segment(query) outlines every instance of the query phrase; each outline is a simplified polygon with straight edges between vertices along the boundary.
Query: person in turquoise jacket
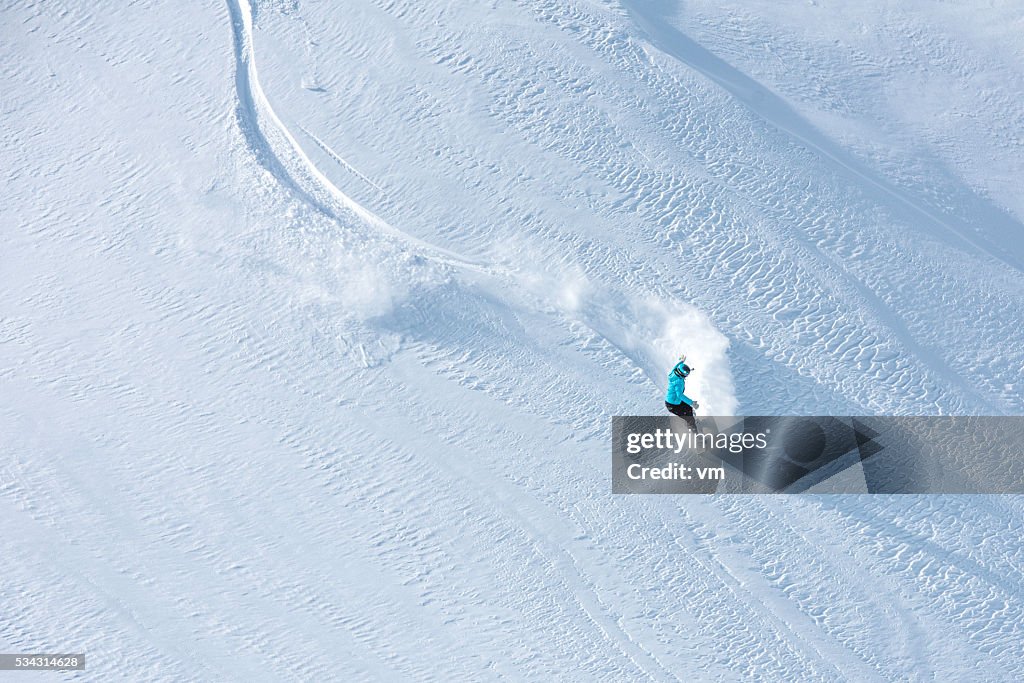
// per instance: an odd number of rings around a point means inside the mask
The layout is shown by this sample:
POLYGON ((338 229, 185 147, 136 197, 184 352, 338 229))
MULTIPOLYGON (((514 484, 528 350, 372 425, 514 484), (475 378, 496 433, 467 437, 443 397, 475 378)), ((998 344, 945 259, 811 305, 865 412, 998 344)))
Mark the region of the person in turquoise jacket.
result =
POLYGON ((666 408, 669 412, 682 418, 694 429, 696 428, 694 412, 699 406, 698 402, 685 395, 685 380, 694 368, 686 364, 684 354, 668 375, 668 386, 665 401, 666 408))

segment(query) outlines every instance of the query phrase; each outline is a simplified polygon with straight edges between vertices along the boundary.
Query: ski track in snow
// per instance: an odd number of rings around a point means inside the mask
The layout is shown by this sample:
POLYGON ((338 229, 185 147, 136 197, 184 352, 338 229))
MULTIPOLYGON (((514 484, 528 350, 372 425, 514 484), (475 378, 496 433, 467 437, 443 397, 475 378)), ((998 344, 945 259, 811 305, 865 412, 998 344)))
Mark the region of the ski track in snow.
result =
MULTIPOLYGON (((296 182, 281 154, 261 131, 258 110, 263 112, 276 134, 285 140, 300 167, 333 198, 367 224, 413 246, 430 258, 449 266, 485 274, 503 281, 498 285, 503 288, 524 286, 515 273, 501 267, 487 266, 399 231, 344 193, 319 170, 275 112, 264 92, 257 73, 252 8, 246 0, 229 1, 235 35, 236 79, 240 102, 240 125, 249 132, 250 142, 258 158, 273 159, 266 168, 301 199, 337 220, 339 216, 296 182)), ((690 312, 689 307, 677 304, 697 332, 688 330, 667 340, 658 339, 674 348, 705 345, 697 355, 707 371, 716 372, 726 395, 705 400, 705 406, 722 414, 732 414, 735 404, 729 384, 727 369, 715 369, 725 364, 721 353, 714 353, 707 337, 715 333, 701 316, 690 312)), ((587 302, 589 311, 577 320, 608 340, 630 326, 618 311, 596 298, 587 302)), ((632 342, 611 343, 630 362, 639 366, 650 380, 657 386, 663 369, 670 362, 671 352, 647 351, 635 348, 632 342)), ((307 131, 308 135, 331 157, 376 189, 380 188, 346 162, 317 137, 307 131)), ((635 302, 625 302, 632 317, 642 314, 635 302)), ((660 334, 665 324, 670 324, 671 314, 669 320, 644 333, 660 334)), ((537 291, 536 283, 525 283, 525 287, 537 291)), ((525 276, 533 278, 528 270, 525 276)))
MULTIPOLYGON (((283 137, 305 169, 331 197, 370 226, 390 234, 425 250, 433 257, 442 259, 448 265, 479 270, 479 265, 425 243, 398 231, 341 191, 313 164, 293 135, 278 117, 262 90, 257 73, 252 23, 252 8, 246 0, 229 1, 235 33, 236 67, 236 76, 241 104, 240 115, 243 127, 255 132, 250 141, 259 157, 263 155, 274 160, 268 168, 282 183, 315 207, 337 219, 335 214, 314 199, 293 180, 268 141, 260 133, 257 109, 261 110, 279 135, 283 137)), ((377 186, 359 174, 365 180, 379 190, 377 186)))
MULTIPOLYGON (((1020 316, 1021 277, 1001 232, 1019 225, 1005 215, 987 231, 888 175, 899 156, 878 169, 811 125, 807 114, 646 5, 538 1, 514 4, 354 2, 344 6, 229 0, 221 9, 49 3, 0 10, 0 101, 9 134, 0 139, 7 184, 0 222, 14 227, 0 273, 0 531, 9 542, 0 588, 0 649, 85 651, 89 670, 43 680, 408 680, 559 677, 583 680, 1017 680, 1023 676, 1024 507, 1019 497, 611 497, 607 480, 607 417, 657 411, 666 366, 683 344, 699 366, 692 388, 704 403, 732 408, 757 411, 1012 412, 1019 409, 1020 335, 1004 323, 1020 316), (931 329, 946 316, 948 340, 931 329)), ((744 35, 743 12, 726 21, 704 7, 712 35, 744 35)), ((993 96, 978 105, 982 118, 994 101, 1013 122, 1012 99, 993 96)), ((846 68, 816 61, 812 36, 793 39, 822 70, 846 68)))
POLYGON ((382 196, 387 197, 386 191, 352 166, 326 144, 316 136, 304 128, 300 127, 300 129, 333 159, 343 167, 361 179, 380 193, 382 196))

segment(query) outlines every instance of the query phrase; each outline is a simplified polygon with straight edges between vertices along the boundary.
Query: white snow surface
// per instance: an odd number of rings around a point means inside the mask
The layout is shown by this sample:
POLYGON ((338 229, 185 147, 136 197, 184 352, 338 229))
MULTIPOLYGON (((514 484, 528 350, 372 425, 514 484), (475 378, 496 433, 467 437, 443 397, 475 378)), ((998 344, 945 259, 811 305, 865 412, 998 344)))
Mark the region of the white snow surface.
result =
POLYGON ((1024 502, 1013 496, 612 497, 609 482, 610 416, 660 413, 666 372, 682 351, 697 369, 688 385, 706 414, 1019 414, 1024 407, 1024 222, 1024 24, 1018 3, 658 1, 626 0, 95 2, 5 2, 0 9, 0 222, 5 236, 0 265, 0 652, 86 652, 86 672, 34 676, 91 680, 1024 680, 1024 502))

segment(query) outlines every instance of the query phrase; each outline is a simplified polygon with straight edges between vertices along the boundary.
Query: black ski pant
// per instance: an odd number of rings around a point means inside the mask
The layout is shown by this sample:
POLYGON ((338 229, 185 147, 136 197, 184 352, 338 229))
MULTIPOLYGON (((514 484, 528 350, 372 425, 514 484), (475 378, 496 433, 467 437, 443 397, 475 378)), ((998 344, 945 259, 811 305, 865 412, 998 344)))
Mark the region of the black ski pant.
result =
POLYGON ((694 412, 692 406, 684 403, 678 404, 673 404, 666 402, 665 404, 668 411, 673 414, 685 420, 689 426, 691 430, 696 431, 696 425, 694 412))

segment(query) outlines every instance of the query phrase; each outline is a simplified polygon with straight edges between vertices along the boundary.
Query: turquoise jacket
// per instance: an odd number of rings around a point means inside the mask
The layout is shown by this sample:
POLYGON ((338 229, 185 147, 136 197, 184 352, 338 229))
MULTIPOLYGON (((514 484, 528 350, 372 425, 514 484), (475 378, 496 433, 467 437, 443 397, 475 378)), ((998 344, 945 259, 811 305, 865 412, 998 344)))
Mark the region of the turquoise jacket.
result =
POLYGON ((668 376, 668 387, 665 400, 666 403, 674 405, 685 404, 691 406, 693 405, 693 401, 685 395, 685 379, 675 371, 678 369, 682 372, 682 368, 685 364, 681 361, 671 370, 668 376))

